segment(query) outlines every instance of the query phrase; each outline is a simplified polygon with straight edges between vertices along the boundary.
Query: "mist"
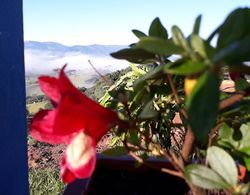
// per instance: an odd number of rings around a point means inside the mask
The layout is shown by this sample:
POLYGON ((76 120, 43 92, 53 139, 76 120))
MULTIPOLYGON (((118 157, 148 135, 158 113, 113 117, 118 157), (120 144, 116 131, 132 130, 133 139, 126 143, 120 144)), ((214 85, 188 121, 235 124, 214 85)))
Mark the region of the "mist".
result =
POLYGON ((109 56, 100 57, 96 56, 86 55, 79 52, 55 53, 45 51, 26 49, 25 52, 25 72, 27 76, 31 75, 50 74, 54 74, 56 69, 60 69, 65 64, 67 64, 67 70, 73 70, 77 71, 84 72, 91 74, 95 73, 95 72, 88 62, 90 60, 96 69, 101 73, 107 73, 126 68, 130 64, 126 61, 122 60, 117 60, 109 56))

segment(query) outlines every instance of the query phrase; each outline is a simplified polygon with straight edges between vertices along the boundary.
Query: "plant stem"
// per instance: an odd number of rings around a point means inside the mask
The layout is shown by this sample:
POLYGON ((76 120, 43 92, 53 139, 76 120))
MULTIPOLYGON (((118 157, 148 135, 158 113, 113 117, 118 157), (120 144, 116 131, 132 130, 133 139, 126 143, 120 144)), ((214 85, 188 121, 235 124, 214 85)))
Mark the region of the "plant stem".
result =
POLYGON ((114 83, 110 80, 109 80, 98 71, 89 59, 88 61, 90 65, 93 69, 103 80, 104 81, 108 84, 107 85, 111 87, 113 84, 114 83))
POLYGON ((250 87, 249 87, 244 90, 240 91, 226 99, 221 101, 219 105, 219 110, 222 110, 229 107, 238 102, 242 101, 244 97, 250 94, 250 87))
POLYGON ((219 105, 219 110, 222 110, 229 107, 238 102, 242 100, 245 94, 243 93, 238 93, 240 94, 235 94, 230 97, 226 99, 221 101, 219 105))
POLYGON ((163 172, 169 174, 179 177, 184 179, 183 172, 178 170, 179 171, 169 169, 167 168, 162 168, 154 165, 148 162, 147 162, 143 159, 137 155, 136 154, 135 152, 131 151, 126 140, 124 140, 123 143, 129 154, 130 155, 136 160, 140 163, 144 164, 144 165, 149 167, 163 172))
POLYGON ((187 127, 185 136, 184 141, 181 152, 181 154, 185 162, 187 162, 189 160, 189 156, 192 151, 194 142, 195 141, 195 137, 190 125, 188 121, 188 117, 185 109, 181 107, 181 101, 179 97, 175 86, 173 82, 172 77, 170 74, 167 74, 167 78, 170 86, 175 98, 176 103, 179 105, 181 114, 184 116, 187 121, 187 127))

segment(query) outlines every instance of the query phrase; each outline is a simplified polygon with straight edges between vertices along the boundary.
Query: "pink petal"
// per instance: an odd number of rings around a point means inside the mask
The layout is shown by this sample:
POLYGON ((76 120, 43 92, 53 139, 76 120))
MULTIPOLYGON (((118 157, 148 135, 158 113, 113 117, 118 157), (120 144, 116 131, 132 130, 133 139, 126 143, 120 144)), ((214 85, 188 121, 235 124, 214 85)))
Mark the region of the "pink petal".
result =
POLYGON ((117 114, 101 106, 94 102, 97 108, 93 108, 92 105, 87 104, 89 101, 79 103, 78 102, 74 102, 70 96, 66 96, 62 98, 61 102, 57 108, 58 112, 54 122, 54 129, 55 133, 60 134, 71 134, 80 130, 80 129, 84 129, 88 131, 89 134, 97 143, 101 137, 106 134, 108 130, 116 124, 118 119, 117 114))
POLYGON ((61 168, 60 175, 62 179, 64 182, 65 183, 70 183, 74 181, 76 179, 77 179, 71 171, 69 170, 65 161, 65 159, 64 157, 61 163, 61 168))
POLYGON ((69 96, 72 100, 72 101, 80 103, 81 101, 82 103, 82 97, 84 96, 82 92, 74 86, 64 72, 65 67, 66 69, 66 64, 61 70, 60 72, 58 86, 60 90, 60 92, 62 96, 69 96))
POLYGON ((68 143, 72 140, 70 139, 74 136, 73 132, 72 134, 56 134, 54 131, 54 123, 55 117, 57 114, 57 110, 42 110, 38 112, 33 118, 30 125, 30 133, 32 137, 40 141, 46 142, 51 144, 68 143))
POLYGON ((96 160, 96 149, 95 147, 96 145, 93 139, 85 133, 81 132, 75 137, 69 145, 66 151, 62 165, 63 165, 62 174, 63 177, 65 182, 71 181, 73 178, 71 174, 73 174, 74 177, 79 178, 87 178, 91 176, 95 168, 96 160))
POLYGON ((57 104, 58 104, 61 98, 61 92, 60 94, 58 83, 59 83, 58 79, 54 77, 44 76, 40 76, 39 78, 39 82, 41 90, 53 101, 57 104))

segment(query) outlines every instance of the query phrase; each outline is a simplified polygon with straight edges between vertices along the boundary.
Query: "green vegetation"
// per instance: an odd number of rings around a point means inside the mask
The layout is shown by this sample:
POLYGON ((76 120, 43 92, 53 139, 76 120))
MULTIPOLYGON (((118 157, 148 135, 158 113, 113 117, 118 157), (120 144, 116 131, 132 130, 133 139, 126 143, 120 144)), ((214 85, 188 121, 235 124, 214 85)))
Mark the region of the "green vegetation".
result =
POLYGON ((62 194, 62 190, 63 191, 65 186, 61 180, 59 176, 59 169, 55 170, 47 169, 37 169, 31 168, 33 169, 29 169, 29 179, 30 191, 30 195, 34 195, 51 194, 62 194))
POLYGON ((250 191, 249 179, 246 172, 250 170, 250 118, 249 114, 250 108, 250 85, 245 76, 250 73, 250 67, 246 62, 250 62, 250 31, 249 27, 250 21, 250 8, 238 8, 228 15, 225 21, 206 39, 200 36, 201 16, 197 17, 194 23, 193 31, 186 37, 178 26, 172 26, 170 35, 158 17, 152 21, 147 34, 138 30, 133 30, 134 35, 138 38, 138 42, 131 44, 129 48, 126 48, 111 54, 114 58, 126 60, 133 63, 143 64, 143 68, 132 66, 133 72, 109 90, 102 99, 101 104, 117 111, 121 119, 129 122, 123 127, 119 126, 114 132, 123 144, 105 153, 114 155, 128 153, 141 164, 151 155, 168 160, 174 168, 165 171, 165 173, 172 174, 185 180, 194 194, 206 194, 207 190, 224 190, 225 194, 245 194, 250 191), (227 70, 230 77, 235 83, 235 92, 226 93, 219 87, 223 83, 225 70, 227 70), (172 151, 171 143, 177 143, 179 152, 172 151), (180 140, 174 138, 176 132, 180 132, 182 135, 180 140), (215 45, 210 43, 217 36, 215 45), (150 69, 147 64, 155 64, 150 69), (239 165, 243 169, 238 173, 239 165))
POLYGON ((38 102, 30 104, 27 105, 27 107, 28 111, 32 114, 34 114, 40 110, 40 109, 44 109, 46 105, 46 102, 44 101, 40 102, 38 102))

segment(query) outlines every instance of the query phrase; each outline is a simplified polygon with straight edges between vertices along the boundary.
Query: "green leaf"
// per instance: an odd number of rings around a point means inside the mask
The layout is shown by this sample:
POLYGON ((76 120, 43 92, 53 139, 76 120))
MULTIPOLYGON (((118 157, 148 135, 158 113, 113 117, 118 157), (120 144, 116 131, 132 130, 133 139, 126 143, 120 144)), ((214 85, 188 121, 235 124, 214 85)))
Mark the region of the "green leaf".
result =
POLYGON ((235 84, 236 90, 236 91, 240 91, 245 89, 249 87, 250 87, 250 83, 245 80, 246 79, 241 78, 239 79, 237 79, 235 84))
POLYGON ((194 50, 201 56, 205 59, 212 59, 212 57, 213 57, 215 53, 215 49, 209 44, 210 43, 205 41, 197 35, 192 35, 191 38, 191 45, 194 50))
POLYGON ((140 37, 148 36, 146 34, 141 31, 134 29, 132 31, 137 38, 142 38, 140 37))
POLYGON ((133 87, 135 91, 137 91, 141 89, 147 80, 154 80, 162 78, 162 76, 166 74, 164 71, 164 65, 159 65, 161 66, 158 66, 141 77, 135 81, 134 85, 133 87))
POLYGON ((132 144, 137 145, 141 144, 140 143, 139 135, 137 131, 130 131, 129 135, 131 135, 129 137, 132 144))
POLYGON ((129 61, 129 62, 141 64, 141 63, 145 63, 154 62, 155 60, 155 54, 144 50, 145 49, 137 48, 129 48, 127 49, 123 49, 117 52, 111 53, 110 55, 115 58, 120 59, 124 59, 129 61))
POLYGON ((158 116, 158 112, 155 109, 153 104, 153 100, 152 100, 148 102, 144 107, 140 113, 138 117, 140 119, 150 119, 154 118, 158 116))
POLYGON ((188 44, 188 43, 185 38, 182 32, 179 27, 175 26, 173 26, 172 29, 172 36, 173 42, 177 45, 181 47, 188 53, 192 52, 191 51, 191 49, 188 44))
POLYGON ((250 170, 250 156, 247 156, 243 158, 245 164, 248 171, 250 170))
POLYGON ((245 194, 249 194, 249 192, 250 188, 249 183, 243 184, 245 183, 240 183, 242 184, 239 184, 235 190, 234 194, 238 194, 242 195, 245 194))
POLYGON ((110 145, 111 147, 115 145, 119 140, 119 137, 118 136, 114 136, 111 141, 110 145))
POLYGON ((223 146, 227 146, 230 148, 240 152, 246 155, 250 155, 250 123, 245 123, 247 124, 242 124, 239 130, 240 131, 234 131, 234 129, 225 124, 223 124, 219 130, 218 140, 218 144, 223 146), (234 139, 235 137, 235 133, 241 134, 240 135, 240 139, 234 139))
POLYGON ((233 135, 234 131, 233 128, 232 128, 225 123, 223 123, 220 128, 218 132, 218 143, 221 147, 222 146, 229 148, 234 147, 232 148, 237 148, 239 145, 238 141, 237 141, 233 139, 233 135))
POLYGON ((202 141, 208 137, 209 132, 214 125, 217 117, 218 112, 219 98, 219 80, 218 76, 214 74, 209 72, 205 72, 198 80, 198 81, 191 93, 188 97, 186 101, 186 105, 189 121, 192 128, 198 141, 202 141))
POLYGON ((218 52, 214 57, 213 61, 215 64, 218 63, 225 62, 223 63, 228 63, 230 67, 230 64, 241 63, 241 62, 250 61, 250 35, 240 40, 230 43, 225 47, 218 52))
POLYGON ((249 123, 243 124, 241 125, 240 130, 240 131, 242 135, 242 140, 240 142, 239 150, 242 152, 247 153, 245 154, 250 155, 250 121, 249 123))
POLYGON ((170 40, 164 40, 159 38, 153 37, 142 37, 138 43, 133 47, 138 48, 140 48, 152 53, 163 55, 167 55, 166 56, 174 54, 178 54, 182 53, 183 49, 181 47, 177 46, 170 40))
POLYGON ((197 186, 206 189, 217 189, 217 190, 221 189, 225 189, 230 188, 230 185, 227 184, 220 175, 219 175, 214 171, 203 165, 194 164, 190 164, 192 165, 189 165, 185 168, 184 173, 185 178, 192 183, 197 186))
POLYGON ((214 146, 210 147, 209 147, 207 151, 207 159, 209 164, 211 168, 215 171, 229 184, 233 187, 235 187, 237 184, 238 171, 234 160, 233 159, 226 151, 218 147, 214 146))
POLYGON ((107 102, 111 97, 109 93, 107 92, 105 92, 104 96, 99 99, 100 105, 105 106, 105 105, 107 102))
POLYGON ((152 97, 151 96, 149 92, 146 87, 143 86, 141 89, 139 89, 133 93, 130 97, 131 104, 130 104, 129 108, 133 114, 137 115, 138 112, 141 107, 146 103, 151 100, 152 97))
POLYGON ((136 76, 141 76, 145 74, 147 73, 143 70, 137 67, 135 64, 131 63, 130 62, 130 66, 136 76))
POLYGON ((167 31, 163 25, 162 24, 159 18, 158 17, 154 19, 151 24, 149 30, 149 36, 157 37, 160 38, 164 39, 168 39, 168 35, 167 31))
POLYGON ((118 147, 108 149, 102 152, 103 155, 109 156, 113 156, 117 157, 121 156, 129 154, 128 153, 125 147, 123 146, 116 146, 118 147))
POLYGON ((219 31, 219 35, 217 44, 218 50, 222 50, 221 49, 226 47, 232 43, 236 41, 238 41, 244 39, 245 37, 250 35, 250 9, 248 8, 238 8, 229 14, 224 23, 220 26, 219 31))
POLYGON ((164 68, 165 72, 172 74, 181 75, 192 75, 196 73, 198 73, 205 69, 205 65, 203 63, 199 62, 195 62, 191 60, 187 60, 189 61, 182 62, 170 63, 164 68))
POLYGON ((193 29, 192 35, 193 34, 194 35, 198 35, 200 30, 200 27, 202 16, 200 15, 196 18, 195 23, 193 29))

